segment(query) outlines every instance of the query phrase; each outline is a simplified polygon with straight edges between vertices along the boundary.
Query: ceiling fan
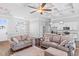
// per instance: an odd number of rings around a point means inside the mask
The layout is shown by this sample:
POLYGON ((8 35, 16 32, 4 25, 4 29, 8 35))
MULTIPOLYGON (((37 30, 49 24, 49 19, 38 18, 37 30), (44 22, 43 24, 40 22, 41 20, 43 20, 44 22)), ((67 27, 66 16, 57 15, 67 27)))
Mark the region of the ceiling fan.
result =
POLYGON ((40 12, 38 13, 42 14, 47 11, 51 11, 51 9, 49 9, 45 8, 46 3, 43 3, 37 8, 29 5, 28 7, 35 9, 34 11, 30 12, 31 14, 35 12, 40 12))

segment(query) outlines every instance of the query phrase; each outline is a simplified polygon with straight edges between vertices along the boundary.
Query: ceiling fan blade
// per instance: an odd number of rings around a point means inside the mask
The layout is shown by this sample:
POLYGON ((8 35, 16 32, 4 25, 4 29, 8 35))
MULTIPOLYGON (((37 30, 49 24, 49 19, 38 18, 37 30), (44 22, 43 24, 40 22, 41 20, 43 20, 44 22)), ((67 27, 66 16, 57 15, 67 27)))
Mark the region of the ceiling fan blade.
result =
POLYGON ((33 11, 29 13, 31 13, 31 14, 37 11, 33 11))
POLYGON ((47 3, 42 3, 41 7, 43 8, 46 4, 47 3))
POLYGON ((28 5, 28 7, 35 9, 36 9, 38 8, 28 5))
POLYGON ((53 11, 50 9, 42 9, 45 11, 53 11))

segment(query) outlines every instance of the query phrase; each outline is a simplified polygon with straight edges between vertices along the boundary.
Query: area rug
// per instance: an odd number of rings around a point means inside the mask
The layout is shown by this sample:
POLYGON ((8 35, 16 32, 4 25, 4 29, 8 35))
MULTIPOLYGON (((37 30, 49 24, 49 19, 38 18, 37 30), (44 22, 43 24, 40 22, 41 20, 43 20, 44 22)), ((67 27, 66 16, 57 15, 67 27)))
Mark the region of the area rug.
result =
POLYGON ((44 50, 42 50, 42 49, 35 46, 31 47, 30 47, 18 52, 16 52, 10 56, 44 56, 44 50))

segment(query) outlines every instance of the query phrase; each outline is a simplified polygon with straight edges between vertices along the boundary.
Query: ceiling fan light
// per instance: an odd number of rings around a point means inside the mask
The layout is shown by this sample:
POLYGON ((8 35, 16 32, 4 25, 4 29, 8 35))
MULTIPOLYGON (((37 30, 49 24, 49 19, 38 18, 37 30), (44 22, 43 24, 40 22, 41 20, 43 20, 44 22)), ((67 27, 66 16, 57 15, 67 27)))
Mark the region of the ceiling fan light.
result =
POLYGON ((38 10, 38 12, 42 12, 42 10, 38 10))
POLYGON ((38 10, 37 11, 37 12, 42 13, 44 13, 44 10, 40 9, 38 10))

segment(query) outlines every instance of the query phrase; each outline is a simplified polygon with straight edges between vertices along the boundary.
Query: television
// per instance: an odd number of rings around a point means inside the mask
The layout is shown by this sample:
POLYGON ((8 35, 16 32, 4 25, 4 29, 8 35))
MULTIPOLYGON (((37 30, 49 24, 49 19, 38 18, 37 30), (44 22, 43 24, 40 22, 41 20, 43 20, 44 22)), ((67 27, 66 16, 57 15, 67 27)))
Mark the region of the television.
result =
POLYGON ((70 27, 63 27, 63 30, 70 30, 70 27))

